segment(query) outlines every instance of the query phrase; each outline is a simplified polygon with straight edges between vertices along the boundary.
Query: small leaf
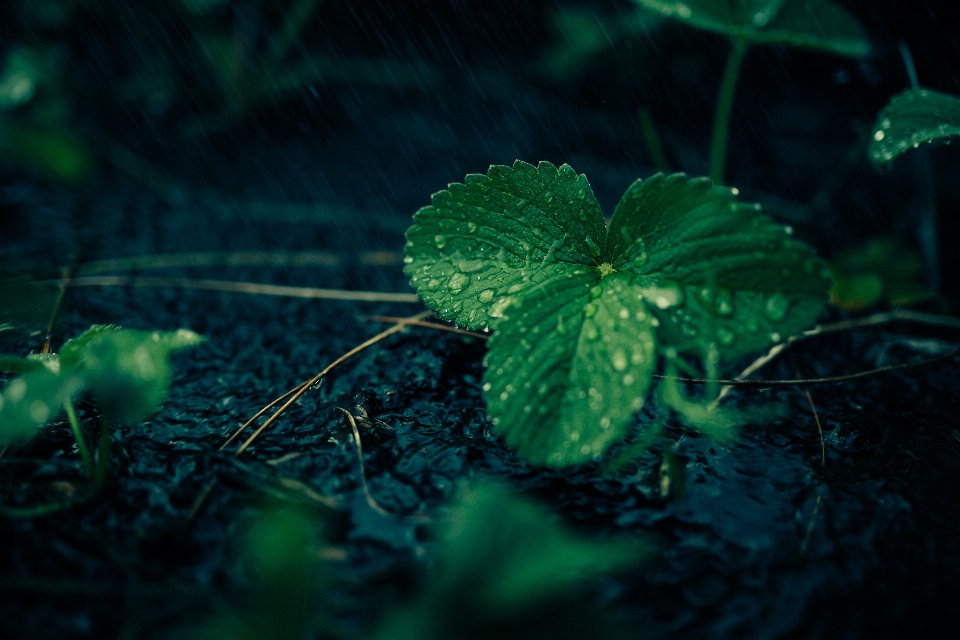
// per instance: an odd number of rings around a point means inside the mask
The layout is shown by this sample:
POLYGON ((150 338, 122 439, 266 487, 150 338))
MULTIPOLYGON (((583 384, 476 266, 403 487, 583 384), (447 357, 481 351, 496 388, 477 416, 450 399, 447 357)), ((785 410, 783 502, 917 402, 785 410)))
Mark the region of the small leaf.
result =
POLYGON ((48 368, 45 363, 37 359, 21 358, 10 356, 0 356, 0 372, 20 374, 24 374, 36 371, 41 371, 48 368))
POLYGON ((7 383, 0 395, 0 446, 28 437, 55 418, 60 413, 63 403, 77 393, 82 385, 82 381, 74 376, 62 376, 49 371, 41 363, 41 370, 30 372, 7 383))
POLYGON ((896 157, 912 148, 916 148, 921 144, 960 135, 960 98, 936 91, 925 89, 911 89, 893 97, 881 112, 875 125, 869 155, 875 167, 889 165, 896 157))
POLYGON ((202 338, 193 332, 182 329, 174 333, 126 330, 108 326, 95 326, 77 338, 65 344, 61 354, 61 366, 68 371, 75 371, 82 376, 106 414, 115 419, 137 422, 154 413, 165 396, 171 379, 169 356, 171 352, 201 343, 202 338))
POLYGON ((467 176, 464 184, 455 183, 432 196, 432 205, 419 209, 407 234, 405 271, 421 298, 442 317, 472 329, 495 326, 519 291, 531 285, 565 275, 565 264, 599 265, 599 247, 605 234, 602 215, 587 179, 566 165, 559 169, 548 162, 541 162, 538 167, 518 161, 511 167, 493 165, 487 175, 473 174, 467 176))
POLYGON ((635 0, 641 5, 660 14, 676 18, 693 26, 743 40, 749 44, 777 44, 822 51, 849 57, 864 57, 871 51, 858 20, 844 8, 826 0, 635 0))
POLYGON ((711 186, 707 179, 689 179, 681 173, 634 182, 618 204, 607 237, 606 258, 617 270, 635 274, 635 283, 659 322, 660 341, 678 350, 697 354, 714 342, 721 355, 730 358, 761 350, 810 326, 822 311, 825 294, 829 287, 825 265, 806 244, 792 238, 788 229, 759 214, 758 206, 736 203, 730 189, 711 186))

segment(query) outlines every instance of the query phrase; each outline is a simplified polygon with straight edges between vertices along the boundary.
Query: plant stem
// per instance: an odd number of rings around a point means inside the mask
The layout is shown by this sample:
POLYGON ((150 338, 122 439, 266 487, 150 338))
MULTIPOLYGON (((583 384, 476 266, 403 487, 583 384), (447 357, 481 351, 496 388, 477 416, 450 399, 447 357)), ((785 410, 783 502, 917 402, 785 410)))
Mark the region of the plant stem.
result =
POLYGON ((100 439, 96 469, 96 485, 98 489, 103 487, 106 482, 107 473, 109 466, 109 456, 111 444, 111 437, 109 425, 106 418, 102 416, 100 427, 100 439))
POLYGON ((646 107, 641 107, 637 109, 637 114, 640 124, 641 130, 647 150, 654 165, 658 172, 665 173, 669 173, 669 165, 663 152, 661 141, 656 128, 655 124, 649 111, 646 107))
POLYGON ((82 432, 81 425, 76 414, 72 401, 68 398, 64 403, 66 411, 77 446, 80 455, 82 460, 85 472, 87 476, 92 478, 94 474, 94 466, 84 437, 82 432))
POLYGON ((728 57, 722 80, 721 89, 718 101, 713 131, 710 167, 710 176, 715 184, 722 184, 724 179, 726 152, 729 124, 738 76, 748 45, 743 39, 734 39, 732 48, 728 57))

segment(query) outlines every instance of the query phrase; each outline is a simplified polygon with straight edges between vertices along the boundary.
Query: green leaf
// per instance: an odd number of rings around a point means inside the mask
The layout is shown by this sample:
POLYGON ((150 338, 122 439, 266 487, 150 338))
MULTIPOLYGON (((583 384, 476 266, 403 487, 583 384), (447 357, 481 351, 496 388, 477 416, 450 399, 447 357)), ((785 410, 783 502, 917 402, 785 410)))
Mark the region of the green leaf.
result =
POLYGON ((668 176, 658 175, 631 185, 617 207, 608 232, 606 258, 616 270, 635 274, 635 283, 659 322, 659 336, 664 345, 699 355, 705 346, 714 342, 723 357, 733 358, 768 348, 771 344, 811 326, 823 309, 824 296, 829 287, 825 265, 805 243, 792 239, 790 230, 759 214, 759 206, 736 203, 732 190, 712 186, 707 178, 689 179, 681 173, 668 176))
POLYGON ((37 371, 41 371, 48 368, 43 361, 36 359, 14 357, 12 356, 0 356, 0 372, 8 373, 23 374, 37 371))
POLYGON ((829 264, 833 283, 830 293, 830 300, 832 304, 851 311, 866 309, 884 300, 894 305, 907 305, 916 303, 930 298, 931 294, 923 285, 921 280, 922 260, 916 252, 902 247, 896 239, 882 238, 872 240, 864 245, 841 253, 829 264))
POLYGON ((736 204, 730 189, 712 187, 707 179, 690 180, 684 175, 658 176, 631 186, 617 207, 608 232, 585 178, 565 165, 559 169, 545 162, 536 167, 518 161, 512 168, 493 166, 488 176, 468 176, 467 182, 435 195, 432 206, 420 210, 408 235, 406 271, 423 299, 442 316, 474 328, 489 324, 495 330, 485 362, 484 391, 490 416, 508 444, 533 463, 559 465, 579 463, 598 458, 609 445, 621 437, 632 414, 642 406, 656 359, 656 346, 699 354, 708 349, 729 358, 760 350, 811 325, 821 311, 828 284, 824 265, 808 246, 791 238, 788 230, 758 213, 758 206, 736 204))
POLYGON ((387 617, 373 637, 425 640, 455 638, 582 638, 585 628, 594 630, 592 637, 611 637, 609 627, 583 599, 575 597, 585 580, 637 564, 643 556, 643 546, 638 540, 589 540, 568 532, 543 507, 491 485, 482 485, 464 494, 450 512, 441 533, 443 557, 438 569, 429 579, 420 597, 387 617), (557 625, 558 614, 566 619, 557 625), (557 601, 563 604, 559 612, 556 607, 557 601))
POLYGON ((0 395, 0 446, 28 437, 52 420, 58 415, 64 402, 78 392, 83 382, 75 376, 63 376, 55 374, 41 365, 42 369, 30 372, 13 380, 6 385, 0 395))
POLYGON ((936 91, 925 89, 911 89, 893 97, 881 112, 876 123, 869 151, 869 155, 875 167, 888 165, 899 155, 921 144, 960 135, 960 98, 936 91))
POLYGON ((525 293, 516 305, 508 308, 507 315, 490 342, 484 378, 484 390, 490 415, 509 446, 517 449, 520 455, 534 463, 558 465, 594 460, 623 435, 631 415, 642 406, 656 359, 652 318, 627 274, 613 274, 601 280, 596 272, 571 266, 563 277, 551 280, 525 293))
POLYGON ((76 371, 85 381, 106 414, 115 419, 137 422, 154 413, 166 394, 171 378, 169 356, 171 352, 199 344, 203 339, 193 332, 183 329, 171 333, 127 330, 109 326, 94 326, 79 337, 66 343, 61 352, 61 366, 67 371, 76 371))
POLYGON ((587 180, 566 164, 559 169, 545 161, 537 167, 518 161, 511 167, 493 165, 488 175, 472 174, 467 176, 464 184, 455 183, 432 196, 432 205, 423 208, 414 215, 414 225, 407 231, 406 264, 405 271, 421 298, 442 317, 472 329, 495 326, 509 303, 528 285, 558 277, 566 273, 566 264, 599 265, 600 246, 605 232, 602 214, 587 180))
POLYGON ((643 7, 680 20, 698 28, 741 39, 748 44, 776 44, 822 51, 849 57, 864 57, 870 53, 869 44, 857 19, 845 9, 827 0, 635 0, 643 7))

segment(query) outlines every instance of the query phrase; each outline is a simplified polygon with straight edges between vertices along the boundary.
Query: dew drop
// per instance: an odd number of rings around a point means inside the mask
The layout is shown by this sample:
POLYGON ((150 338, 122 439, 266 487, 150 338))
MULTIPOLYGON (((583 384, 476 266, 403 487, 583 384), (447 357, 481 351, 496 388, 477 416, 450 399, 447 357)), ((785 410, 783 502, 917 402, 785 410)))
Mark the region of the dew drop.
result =
POLYGON ((878 130, 874 133, 873 137, 875 141, 882 141, 885 137, 885 132, 882 130, 878 130))
POLYGON ((453 293, 458 293, 469 283, 469 277, 462 273, 458 272, 452 276, 448 282, 449 289, 453 293))
POLYGON ((460 262, 457 266, 462 272, 467 273, 473 273, 482 269, 484 265, 483 261, 479 259, 474 259, 472 260, 464 260, 460 262))
POLYGON ((725 328, 721 327, 717 329, 717 337, 720 343, 725 346, 728 346, 733 343, 735 336, 733 332, 725 328))
POLYGON ((406 264, 411 264, 414 260, 414 258, 413 257, 408 255, 409 256, 405 256, 403 262, 406 264))
POLYGON ((508 297, 502 297, 491 305, 487 312, 490 317, 495 318, 499 318, 503 317, 506 307, 512 302, 512 298, 508 297))
POLYGON ((552 201, 554 196, 553 196, 552 192, 548 191, 546 191, 543 195, 543 197, 544 201, 548 203, 552 201))
POLYGON ((491 289, 487 289, 482 291, 481 291, 478 297, 481 302, 486 303, 490 302, 494 296, 494 291, 491 289))
POLYGON ((669 280, 665 280, 658 286, 647 287, 641 291, 642 296, 651 301, 660 309, 666 309, 681 304, 684 300, 684 293, 682 288, 679 283, 669 280))
POLYGON ((596 315, 598 308, 596 303, 592 302, 585 305, 584 310, 584 314, 586 318, 590 318, 596 315))
POLYGON ((439 249, 443 249, 446 244, 446 238, 443 234, 438 234, 434 236, 435 245, 439 249))
POLYGON ((788 310, 789 302, 783 294, 779 293, 775 293, 766 300, 764 307, 764 312, 767 318, 773 321, 778 321, 784 318, 788 310))
POLYGON ((641 267, 645 266, 648 261, 648 256, 646 252, 642 252, 633 259, 633 264, 637 267, 641 267))
POLYGON ((611 364, 616 371, 623 371, 627 369, 628 363, 626 352, 622 348, 618 348, 611 354, 611 364))
POLYGON ((477 224, 471 221, 467 223, 467 225, 469 233, 473 233, 478 229, 477 224))
POLYGON ((599 335, 599 331, 596 325, 592 323, 586 325, 584 331, 584 335, 587 339, 592 341, 598 339, 599 335))
POLYGON ((601 296, 603 292, 603 288, 599 285, 595 285, 590 289, 590 293, 591 299, 596 299, 601 296))

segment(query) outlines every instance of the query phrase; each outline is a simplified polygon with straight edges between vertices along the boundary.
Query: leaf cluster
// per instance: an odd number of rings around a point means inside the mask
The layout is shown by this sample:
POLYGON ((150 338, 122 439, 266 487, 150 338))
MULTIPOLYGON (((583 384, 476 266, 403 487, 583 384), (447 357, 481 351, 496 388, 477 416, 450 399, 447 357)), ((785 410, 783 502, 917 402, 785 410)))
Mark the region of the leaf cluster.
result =
POLYGON ((542 162, 537 167, 518 161, 511 167, 492 165, 487 175, 473 174, 433 196, 431 205, 417 212, 407 236, 405 271, 422 299, 442 317, 472 329, 492 328, 483 387, 489 413, 508 444, 529 460, 539 464, 568 465, 596 459, 624 433, 631 415, 643 405, 660 351, 701 355, 709 350, 728 360, 762 349, 809 326, 821 312, 828 284, 824 265, 807 245, 790 237, 790 232, 759 213, 757 206, 737 202, 732 190, 681 174, 659 175, 630 185, 607 226, 586 177, 568 167, 542 162))
POLYGON ((173 332, 153 332, 122 329, 112 326, 95 326, 79 336, 66 342, 58 355, 37 354, 23 358, 0 356, 0 371, 22 374, 8 383, 0 394, 0 446, 27 437, 54 419, 75 396, 85 390, 91 392, 108 420, 137 422, 151 415, 163 400, 171 380, 169 357, 171 353, 196 346, 205 340, 190 330, 183 329, 173 332))

